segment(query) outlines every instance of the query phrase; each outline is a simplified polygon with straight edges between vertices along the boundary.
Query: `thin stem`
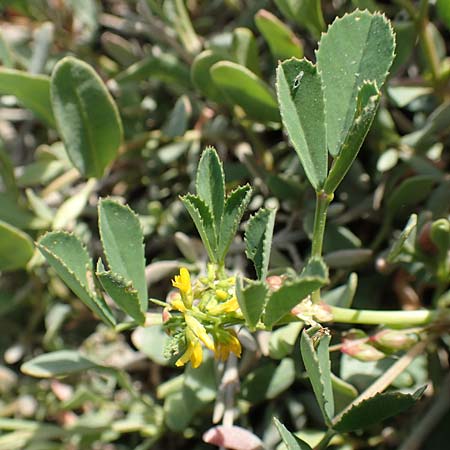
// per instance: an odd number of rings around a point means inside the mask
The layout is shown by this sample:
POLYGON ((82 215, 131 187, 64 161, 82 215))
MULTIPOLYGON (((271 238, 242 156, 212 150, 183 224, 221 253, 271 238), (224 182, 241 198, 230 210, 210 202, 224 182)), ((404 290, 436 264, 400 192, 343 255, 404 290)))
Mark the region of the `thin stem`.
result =
POLYGON ((314 450, 322 450, 327 448, 329 443, 336 433, 336 431, 329 429, 321 440, 314 448, 314 450))
MULTIPOLYGON (((313 258, 318 258, 322 256, 323 242, 326 222, 327 210, 333 198, 333 194, 327 194, 323 190, 316 192, 316 205, 314 223, 312 243, 311 256, 313 258)), ((312 299, 313 303, 318 303, 320 300, 320 289, 312 293, 312 299)))
POLYGON ((334 322, 361 324, 372 325, 377 325, 381 324, 385 325, 407 327, 427 324, 437 317, 437 311, 431 310, 421 310, 405 311, 401 310, 393 311, 363 310, 357 310, 331 306, 331 313, 334 322))

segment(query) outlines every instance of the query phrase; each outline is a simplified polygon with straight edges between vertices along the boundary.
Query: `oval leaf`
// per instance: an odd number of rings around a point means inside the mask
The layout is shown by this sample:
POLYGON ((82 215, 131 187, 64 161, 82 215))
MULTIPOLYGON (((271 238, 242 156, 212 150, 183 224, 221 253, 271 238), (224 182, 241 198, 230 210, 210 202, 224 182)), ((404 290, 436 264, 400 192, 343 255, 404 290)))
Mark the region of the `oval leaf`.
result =
POLYGON ((83 372, 89 369, 100 368, 96 363, 80 355, 77 351, 62 350, 40 355, 25 363, 21 367, 21 371, 27 375, 42 378, 48 378, 68 375, 79 372, 83 372))
POLYGON ((102 177, 106 167, 115 159, 122 140, 122 123, 115 103, 99 76, 89 65, 72 57, 65 57, 56 64, 51 79, 51 100, 58 128, 70 158, 75 167, 86 177, 102 177))
POLYGON ((320 77, 315 66, 307 60, 300 60, 293 58, 280 64, 277 69, 277 88, 278 100, 283 124, 298 155, 309 180, 316 191, 320 190, 327 176, 328 158, 326 141, 325 118, 325 110, 320 77))
POLYGON ((257 121, 266 122, 279 122, 280 118, 275 97, 270 89, 264 82, 248 69, 236 63, 226 61, 222 61, 213 65, 210 70, 211 76, 214 82, 231 101, 241 107, 249 118, 257 121))

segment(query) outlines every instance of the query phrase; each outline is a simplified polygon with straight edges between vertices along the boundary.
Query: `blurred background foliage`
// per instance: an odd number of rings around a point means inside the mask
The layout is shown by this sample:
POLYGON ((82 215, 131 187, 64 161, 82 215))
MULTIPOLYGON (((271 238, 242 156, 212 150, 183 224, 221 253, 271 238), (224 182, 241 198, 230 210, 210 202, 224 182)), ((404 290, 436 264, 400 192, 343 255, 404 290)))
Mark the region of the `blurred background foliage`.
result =
MULTIPOLYGON (((62 229, 77 233, 96 260, 100 253, 96 206, 99 197, 113 196, 126 202, 138 213, 145 236, 149 296, 164 299, 171 288, 170 278, 184 265, 194 273, 203 271, 206 254, 178 197, 192 190, 201 148, 214 144, 224 162, 228 190, 249 181, 254 188, 250 214, 263 205, 278 208, 270 267, 272 275, 301 270, 308 255, 315 200, 299 161, 282 132, 274 88, 276 62, 291 56, 314 58, 318 39, 335 17, 358 8, 385 12, 396 32, 396 56, 375 122, 355 164, 340 187, 329 213, 323 255, 332 272, 326 301, 335 302, 352 290, 355 308, 416 309, 450 301, 449 280, 441 276, 447 256, 430 236, 433 222, 448 218, 450 207, 449 149, 450 133, 450 1, 302 0, 164 0, 1 0, 0 5, 0 326, 0 449, 207 449, 200 436, 209 428, 217 389, 212 360, 196 371, 189 369, 182 375, 161 356, 166 337, 159 327, 141 328, 120 334, 101 325, 45 264, 32 243, 47 230, 62 229), (115 98, 125 133, 119 154, 103 178, 86 180, 71 164, 56 131, 44 81, 57 62, 70 54, 92 65, 115 98), (37 380, 20 373, 20 365, 34 355, 60 349, 81 350, 85 356, 115 370, 88 370, 89 364, 67 378, 37 380), (415 225, 402 234, 395 253, 387 252, 413 212, 415 225), (12 68, 28 74, 23 80, 12 68)), ((276 415, 313 445, 320 439, 321 418, 304 374, 296 343, 300 330, 291 325, 249 338, 248 351, 240 365, 239 423, 259 435, 268 448, 276 448, 280 440, 271 418, 276 415)), ((431 425, 423 425, 419 418, 438 408, 436 399, 448 386, 448 335, 435 342, 396 381, 394 386, 411 391, 431 380, 430 392, 411 412, 371 428, 368 432, 337 438, 331 443, 340 449, 442 449, 448 441, 449 400, 431 425), (418 438, 413 430, 427 431, 418 438)), ((396 357, 364 363, 337 352, 332 354, 333 369, 348 385, 341 392, 342 407, 392 364, 396 357)), ((239 237, 233 243, 227 262, 229 270, 254 275, 243 253, 244 243, 239 237)))

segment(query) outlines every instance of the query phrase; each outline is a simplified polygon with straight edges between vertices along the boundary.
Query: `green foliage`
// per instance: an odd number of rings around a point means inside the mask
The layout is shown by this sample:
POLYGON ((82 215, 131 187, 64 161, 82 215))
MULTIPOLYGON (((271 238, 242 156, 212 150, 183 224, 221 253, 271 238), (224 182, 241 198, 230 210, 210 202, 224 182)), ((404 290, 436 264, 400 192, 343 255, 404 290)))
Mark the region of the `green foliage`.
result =
POLYGON ((270 257, 270 252, 272 245, 272 239, 276 210, 272 210, 260 209, 255 215, 251 217, 248 223, 245 234, 246 248, 246 255, 254 263, 258 279, 263 280, 266 278, 270 257))
POLYGON ((32 110, 35 114, 53 128, 55 124, 55 119, 52 111, 50 99, 50 82, 48 76, 35 75, 9 68, 0 68, 0 93, 12 95, 16 96, 21 103, 26 107, 32 110))
POLYGON ((301 343, 301 351, 304 364, 314 391, 315 395, 325 421, 330 426, 333 417, 335 408, 331 378, 331 369, 328 348, 331 337, 327 331, 316 327, 302 332, 301 343))
POLYGON ((445 447, 446 364, 448 353, 450 254, 448 155, 450 118, 447 2, 410 2, 290 0, 142 1, 9 0, 0 6, 0 96, 0 322, 4 331, 0 340, 0 448, 40 450, 99 448, 124 449, 199 449, 207 445, 226 448, 355 449, 386 446, 386 431, 398 447, 445 447), (436 421, 433 431, 418 437, 413 429, 432 413, 436 421), (421 399, 423 385, 431 386, 426 402, 421 399))
POLYGON ((380 393, 360 403, 356 404, 343 413, 333 425, 334 429, 340 432, 347 432, 367 427, 399 413, 409 408, 417 402, 426 388, 422 387, 412 394, 404 394, 397 392, 380 393))
POLYGON ((104 251, 113 279, 119 280, 120 278, 131 281, 132 290, 135 290, 139 301, 141 313, 145 312, 147 308, 147 285, 145 275, 145 260, 142 230, 138 218, 134 212, 128 207, 109 199, 102 199, 98 205, 99 229, 102 243, 104 251))
POLYGON ((248 118, 256 121, 267 122, 272 121, 279 122, 279 114, 275 98, 269 87, 251 71, 243 66, 232 62, 222 61, 214 64, 210 70, 211 76, 214 82, 229 100, 242 108, 248 118))
POLYGON ((33 255, 34 251, 33 243, 28 235, 17 228, 7 223, 0 220, 0 271, 9 271, 24 268, 33 255))
POLYGON ((115 158, 122 140, 122 123, 116 105, 100 78, 89 65, 72 57, 65 57, 55 66, 51 79, 51 101, 58 129, 65 144, 69 156, 75 167, 86 177, 101 177, 107 167, 115 158))
POLYGON ((317 53, 317 64, 323 85, 326 113, 327 146, 330 153, 334 156, 339 154, 354 121, 355 111, 358 107, 358 91, 368 81, 372 82, 380 89, 384 83, 393 59, 394 51, 394 35, 389 23, 384 16, 377 14, 373 15, 365 11, 357 11, 334 21, 320 41, 317 53))
POLYGON ((56 272, 77 296, 108 325, 115 325, 115 320, 109 308, 104 300, 95 290, 93 286, 93 273, 92 262, 86 250, 80 241, 75 235, 62 232, 50 232, 41 237, 37 244, 39 249, 48 262, 56 272))
POLYGON ((62 350, 41 355, 28 361, 22 365, 21 370, 28 375, 41 378, 50 378, 68 375, 79 372, 83 372, 89 369, 97 369, 99 366, 87 358, 84 357, 75 351, 62 350))

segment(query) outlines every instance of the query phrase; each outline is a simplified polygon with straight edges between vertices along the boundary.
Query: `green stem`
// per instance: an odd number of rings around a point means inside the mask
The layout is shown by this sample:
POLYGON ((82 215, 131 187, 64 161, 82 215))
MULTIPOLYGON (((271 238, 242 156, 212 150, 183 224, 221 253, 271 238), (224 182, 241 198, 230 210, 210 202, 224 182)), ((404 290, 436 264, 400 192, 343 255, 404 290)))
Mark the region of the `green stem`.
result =
MULTIPOLYGON (((327 194, 324 190, 316 192, 316 204, 311 252, 311 258, 319 258, 322 256, 323 242, 326 222, 327 210, 333 198, 333 194, 327 194)), ((312 301, 317 304, 320 300, 320 289, 312 293, 312 301)))
POLYGON ((336 433, 337 432, 332 429, 329 429, 321 440, 314 448, 314 450, 322 450, 327 448, 329 443, 333 437, 336 433))
POLYGON ((415 326, 427 324, 437 317, 437 311, 433 310, 424 310, 404 311, 400 310, 394 311, 362 310, 357 310, 331 306, 331 312, 334 322, 350 323, 372 325, 381 325, 379 324, 394 326, 415 326))

